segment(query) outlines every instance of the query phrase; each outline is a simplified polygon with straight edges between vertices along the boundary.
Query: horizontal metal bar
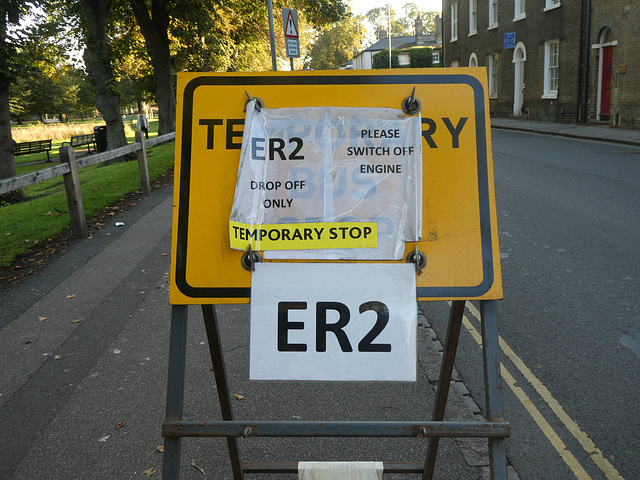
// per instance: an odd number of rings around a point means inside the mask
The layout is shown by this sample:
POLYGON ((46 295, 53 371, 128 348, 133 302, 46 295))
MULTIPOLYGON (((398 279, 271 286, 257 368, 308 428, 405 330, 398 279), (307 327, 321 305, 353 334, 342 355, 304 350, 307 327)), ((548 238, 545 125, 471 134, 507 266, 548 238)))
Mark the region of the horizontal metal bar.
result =
MULTIPOLYGON (((244 473, 298 473, 298 462, 243 462, 242 466, 244 473)), ((423 473, 424 469, 424 463, 419 463, 383 462, 384 473, 417 474, 423 473)))
POLYGON ((424 422, 420 423, 410 422, 319 422, 261 421, 255 422, 233 421, 200 422, 188 421, 165 421, 161 430, 164 437, 325 437, 485 437, 503 438, 509 436, 509 426, 507 422, 424 422))

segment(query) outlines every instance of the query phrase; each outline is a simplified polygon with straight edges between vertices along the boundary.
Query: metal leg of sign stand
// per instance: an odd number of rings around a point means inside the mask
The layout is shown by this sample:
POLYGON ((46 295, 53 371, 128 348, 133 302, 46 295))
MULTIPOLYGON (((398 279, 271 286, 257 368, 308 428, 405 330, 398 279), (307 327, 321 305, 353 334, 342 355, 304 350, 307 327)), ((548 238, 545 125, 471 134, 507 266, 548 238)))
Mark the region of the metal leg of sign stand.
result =
POLYGON ((432 421, 408 422, 248 421, 234 421, 231 399, 216 313, 213 305, 203 305, 202 309, 216 380, 223 421, 182 421, 184 394, 187 319, 187 306, 172 306, 169 369, 166 418, 162 430, 165 441, 163 464, 163 480, 177 480, 179 476, 181 437, 226 437, 234 480, 243 480, 246 473, 297 473, 298 462, 241 462, 237 441, 241 437, 390 437, 429 438, 426 463, 384 462, 384 473, 422 474, 424 479, 432 479, 440 437, 486 437, 490 441, 491 480, 506 480, 506 456, 504 439, 509 433, 508 425, 503 419, 500 381, 497 327, 495 301, 481 302, 485 384, 488 418, 486 422, 443 422, 464 309, 465 301, 454 301, 451 308, 447 336, 432 421))
MULTIPOLYGON (((496 307, 496 300, 480 301, 483 349, 483 362, 487 419, 488 423, 504 424, 502 398, 496 307)), ((451 307, 440 373, 432 419, 434 421, 443 421, 445 413, 449 390, 465 305, 465 301, 453 301, 451 307)), ((489 440, 490 479, 495 480, 507 480, 507 470, 505 436, 491 436, 489 440)), ((431 480, 434 474, 435 464, 439 443, 439 437, 430 437, 428 443, 427 454, 423 476, 423 480, 431 480)))
MULTIPOLYGON (((480 301, 483 349, 483 361, 485 385, 486 414, 489 421, 503 422, 503 409, 499 351, 499 339, 497 327, 496 300, 480 301)), ((489 447, 491 480, 507 480, 506 444, 504 437, 489 438, 489 447)))
MULTIPOLYGON (((233 421, 233 413, 231 399, 231 393, 228 387, 228 382, 225 365, 217 316, 213 305, 202 305, 203 315, 216 382, 223 420, 228 421, 233 421)), ((233 472, 234 480, 239 480, 243 479, 243 470, 236 437, 227 437, 227 443, 233 472)))
MULTIPOLYGON (((172 307, 170 335, 167 397, 165 421, 181 421, 183 413, 185 376, 187 321, 188 306, 184 305, 174 305, 172 307)), ((180 467, 181 437, 164 437, 163 472, 163 480, 178 480, 180 467)))
MULTIPOLYGON (((443 354, 440 373, 432 419, 434 421, 444 421, 446 407, 455 358, 464 310, 465 301, 454 301, 451 306, 446 337, 443 354)), ((431 480, 433 476, 440 437, 429 437, 426 460, 423 475, 423 480, 431 480)))

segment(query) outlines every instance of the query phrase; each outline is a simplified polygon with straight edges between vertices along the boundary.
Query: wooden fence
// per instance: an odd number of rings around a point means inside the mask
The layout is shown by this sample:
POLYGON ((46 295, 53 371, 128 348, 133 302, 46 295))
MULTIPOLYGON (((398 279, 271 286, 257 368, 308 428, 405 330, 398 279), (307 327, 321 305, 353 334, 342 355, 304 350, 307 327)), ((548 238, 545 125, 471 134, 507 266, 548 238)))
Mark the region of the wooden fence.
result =
POLYGON ((135 143, 116 149, 76 159, 74 149, 69 146, 60 147, 60 163, 40 170, 0 180, 0 194, 6 193, 56 177, 63 176, 71 220, 73 236, 77 238, 87 238, 88 231, 78 175, 79 169, 117 158, 135 152, 138 160, 141 189, 144 196, 148 196, 151 192, 147 161, 146 148, 152 147, 173 141, 175 137, 175 132, 145 140, 141 131, 135 131, 135 143))

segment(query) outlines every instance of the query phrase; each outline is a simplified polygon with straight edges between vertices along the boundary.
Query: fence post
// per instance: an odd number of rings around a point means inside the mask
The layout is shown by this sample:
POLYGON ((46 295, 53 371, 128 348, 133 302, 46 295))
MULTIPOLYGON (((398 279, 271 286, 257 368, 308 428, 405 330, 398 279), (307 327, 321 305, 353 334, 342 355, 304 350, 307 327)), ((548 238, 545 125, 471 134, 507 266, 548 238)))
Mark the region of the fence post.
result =
POLYGON ((142 131, 135 131, 135 142, 141 144, 141 149, 136 151, 139 169, 140 181, 141 189, 144 196, 148 196, 151 194, 151 190, 149 176, 145 142, 144 135, 142 131))
POLYGON ((60 155, 61 163, 68 163, 70 171, 63 175, 70 216, 72 232, 74 238, 88 238, 88 230, 81 193, 80 184, 74 149, 70 146, 64 146, 60 148, 60 155))

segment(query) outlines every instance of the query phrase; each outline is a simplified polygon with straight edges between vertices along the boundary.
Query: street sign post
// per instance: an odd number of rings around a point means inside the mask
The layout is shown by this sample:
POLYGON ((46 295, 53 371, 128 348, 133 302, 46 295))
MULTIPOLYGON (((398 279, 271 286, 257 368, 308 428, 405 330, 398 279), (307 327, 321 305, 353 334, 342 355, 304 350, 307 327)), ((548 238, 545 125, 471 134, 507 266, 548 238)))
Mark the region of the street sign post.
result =
POLYGON ((283 16, 283 23, 286 51, 287 57, 291 59, 291 70, 294 71, 293 62, 293 58, 300 58, 299 36, 298 17, 297 10, 282 8, 283 16))

